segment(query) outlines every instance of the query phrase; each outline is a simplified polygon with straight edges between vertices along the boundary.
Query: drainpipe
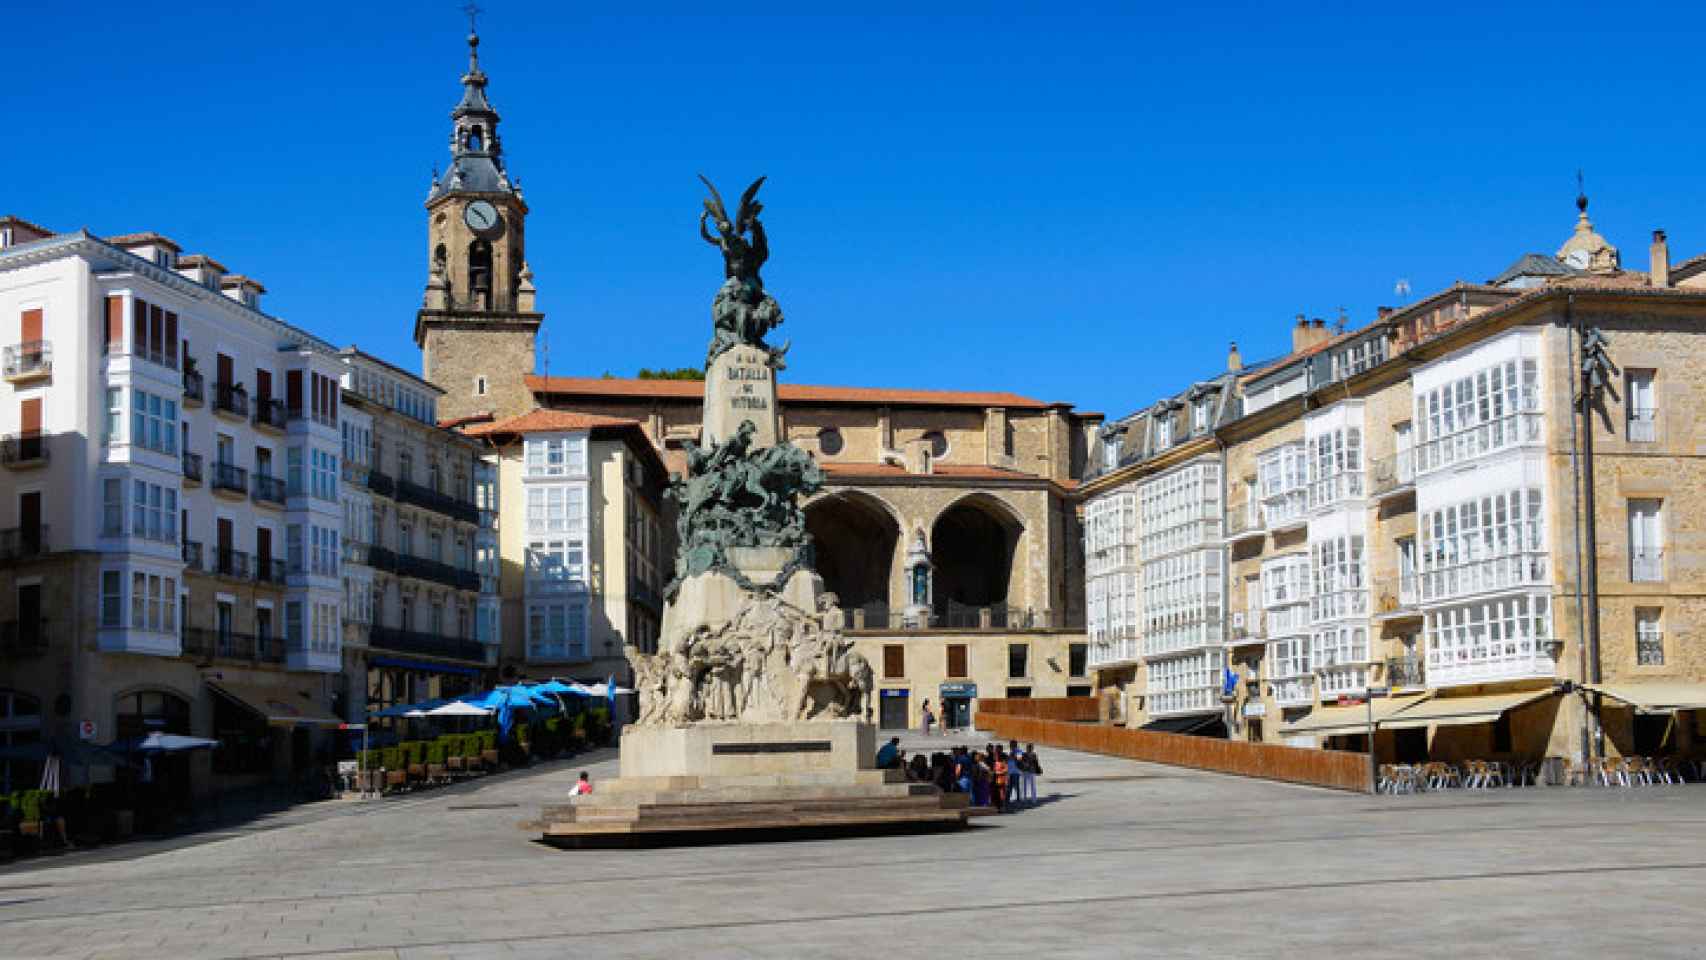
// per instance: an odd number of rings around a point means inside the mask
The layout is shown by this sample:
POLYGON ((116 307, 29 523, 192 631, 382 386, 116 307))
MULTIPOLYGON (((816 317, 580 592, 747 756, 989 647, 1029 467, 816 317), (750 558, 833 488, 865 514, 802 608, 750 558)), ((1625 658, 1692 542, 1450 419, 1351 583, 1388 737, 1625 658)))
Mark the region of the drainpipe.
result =
MULTIPOLYGON (((1578 656, 1577 677, 1584 682, 1588 676, 1588 658, 1584 593, 1584 564, 1581 522, 1582 480, 1582 462, 1579 452, 1578 427, 1573 396, 1570 417, 1570 449, 1573 491, 1572 510, 1572 529, 1576 561, 1575 576, 1575 608, 1577 612, 1578 656)), ((1579 750, 1584 761, 1592 756, 1592 748, 1589 717, 1584 713, 1579 730, 1579 750)), ((1566 335, 1568 343, 1567 350, 1571 370, 1580 368, 1573 328, 1566 335)), ((1566 301, 1566 326, 1571 328, 1570 303, 1566 301)))
MULTIPOLYGON (((1585 526, 1587 595, 1588 605, 1588 661, 1590 681, 1597 686, 1603 678, 1600 650, 1599 596, 1597 562, 1597 538, 1595 504, 1595 481, 1591 381, 1585 366, 1579 371, 1580 393, 1579 399, 1582 422, 1582 485, 1584 489, 1583 520, 1585 526)), ((1596 757, 1603 757, 1605 745, 1602 714, 1603 695, 1596 690, 1592 695, 1592 712, 1593 744, 1596 757)), ((1586 336, 1585 321, 1573 315, 1574 296, 1572 292, 1566 298, 1566 319, 1573 322, 1578 338, 1586 336)))

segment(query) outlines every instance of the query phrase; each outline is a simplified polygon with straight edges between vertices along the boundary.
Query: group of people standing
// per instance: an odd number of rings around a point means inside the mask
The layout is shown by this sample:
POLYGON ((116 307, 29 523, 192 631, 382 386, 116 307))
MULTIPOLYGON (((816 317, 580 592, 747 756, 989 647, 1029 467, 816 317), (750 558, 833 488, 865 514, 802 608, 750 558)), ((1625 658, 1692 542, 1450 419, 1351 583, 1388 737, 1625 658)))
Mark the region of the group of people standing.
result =
POLYGON ((1044 772, 1034 744, 1021 745, 1015 740, 1005 745, 989 743, 981 751, 958 745, 949 752, 936 752, 927 757, 920 752, 907 759, 897 737, 892 739, 876 754, 878 768, 903 768, 909 781, 933 783, 945 793, 967 793, 973 807, 991 807, 998 813, 1037 803, 1037 778, 1044 772))

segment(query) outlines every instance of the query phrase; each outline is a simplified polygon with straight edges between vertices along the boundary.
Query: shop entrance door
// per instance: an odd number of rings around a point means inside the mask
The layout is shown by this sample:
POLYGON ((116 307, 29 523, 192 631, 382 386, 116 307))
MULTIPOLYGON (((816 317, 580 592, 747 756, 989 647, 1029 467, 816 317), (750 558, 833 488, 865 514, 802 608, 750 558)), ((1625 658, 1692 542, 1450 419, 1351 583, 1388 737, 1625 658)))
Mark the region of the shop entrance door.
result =
POLYGON ((909 710, 910 704, 909 691, 897 689, 882 689, 880 693, 879 725, 881 729, 892 730, 906 729, 909 725, 909 710))

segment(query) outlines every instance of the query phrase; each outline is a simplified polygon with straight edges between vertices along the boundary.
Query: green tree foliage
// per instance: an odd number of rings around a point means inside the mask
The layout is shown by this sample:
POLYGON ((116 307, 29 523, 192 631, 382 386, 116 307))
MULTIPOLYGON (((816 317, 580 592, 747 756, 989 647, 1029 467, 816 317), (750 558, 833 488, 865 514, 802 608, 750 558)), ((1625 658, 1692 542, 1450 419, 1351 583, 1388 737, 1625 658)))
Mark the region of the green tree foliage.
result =
POLYGON ((643 380, 661 380, 704 381, 704 372, 701 368, 689 367, 682 367, 673 369, 661 369, 641 368, 637 374, 637 378, 643 380))

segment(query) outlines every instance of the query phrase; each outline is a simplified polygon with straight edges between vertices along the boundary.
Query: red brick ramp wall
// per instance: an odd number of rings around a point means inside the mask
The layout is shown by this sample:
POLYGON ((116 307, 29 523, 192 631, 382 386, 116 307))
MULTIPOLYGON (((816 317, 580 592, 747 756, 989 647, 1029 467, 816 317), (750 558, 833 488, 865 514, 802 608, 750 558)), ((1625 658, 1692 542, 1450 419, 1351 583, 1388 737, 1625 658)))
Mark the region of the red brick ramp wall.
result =
POLYGON ((1098 724, 1076 723, 1003 714, 980 709, 977 725, 1000 741, 1012 740, 1155 763, 1359 792, 1373 792, 1367 753, 1327 751, 1136 730, 1098 724))
POLYGON ((1063 697, 1059 698, 979 698, 976 703, 978 717, 992 714, 1071 722, 1094 722, 1098 720, 1098 700, 1092 697, 1063 697))

